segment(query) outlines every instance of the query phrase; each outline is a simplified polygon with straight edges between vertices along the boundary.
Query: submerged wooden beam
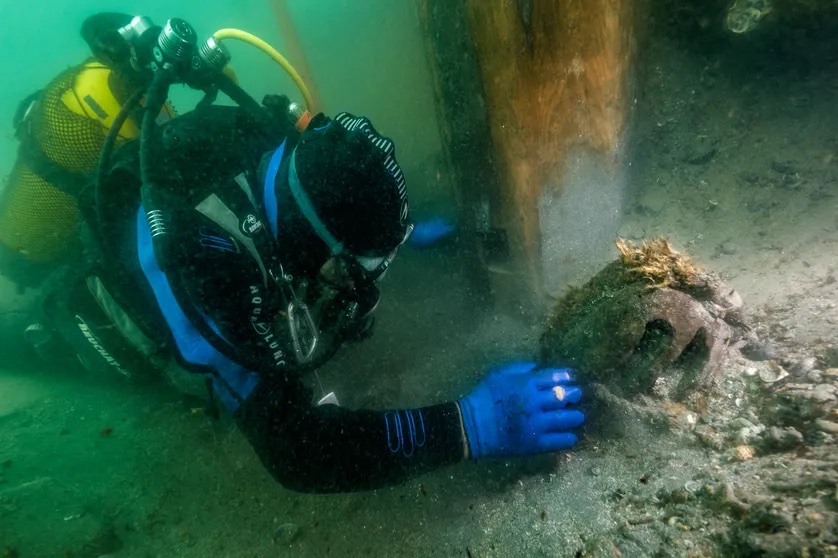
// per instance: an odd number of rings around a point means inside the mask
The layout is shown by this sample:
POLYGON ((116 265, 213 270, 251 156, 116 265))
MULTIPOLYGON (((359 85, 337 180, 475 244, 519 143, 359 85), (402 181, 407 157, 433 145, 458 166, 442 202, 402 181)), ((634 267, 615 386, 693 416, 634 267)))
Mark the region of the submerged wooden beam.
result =
MULTIPOLYGON (((552 227, 544 219, 575 219, 583 229, 588 215, 573 213, 573 209, 550 215, 544 206, 565 195, 574 174, 571 167, 580 156, 595 167, 617 174, 629 107, 629 85, 637 2, 626 0, 523 0, 499 2, 467 0, 470 32, 478 55, 501 182, 501 201, 493 209, 495 222, 508 231, 512 268, 523 272, 519 277, 535 294, 554 289, 554 281, 549 280, 561 265, 573 265, 573 255, 548 256, 544 247, 561 239, 550 238, 552 227)), ((620 191, 603 191, 596 194, 622 196, 620 191)))
POLYGON ((486 107, 482 95, 481 77, 475 50, 468 32, 466 4, 462 1, 442 0, 415 0, 425 42, 427 58, 436 100, 437 124, 440 130, 446 174, 454 181, 461 238, 460 253, 468 279, 471 295, 486 307, 492 302, 491 286, 487 269, 497 257, 505 257, 504 246, 497 248, 492 240, 488 208, 497 202, 499 190, 499 184, 493 161, 493 148, 486 107))

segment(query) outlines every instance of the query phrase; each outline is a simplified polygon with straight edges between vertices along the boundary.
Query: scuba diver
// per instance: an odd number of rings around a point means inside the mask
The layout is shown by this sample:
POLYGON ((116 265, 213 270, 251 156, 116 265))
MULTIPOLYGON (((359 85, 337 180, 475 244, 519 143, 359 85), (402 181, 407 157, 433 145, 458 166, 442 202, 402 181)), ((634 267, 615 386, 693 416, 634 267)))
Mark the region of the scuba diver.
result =
MULTIPOLYGON (((51 340, 40 348, 47 357, 67 354, 78 358, 89 370, 138 378, 162 373, 171 364, 205 381, 211 401, 225 407, 271 474, 286 488, 306 492, 342 492, 382 487, 461 460, 524 456, 572 448, 584 415, 573 407, 582 396, 569 371, 520 362, 494 368, 469 394, 456 401, 412 409, 349 410, 328 397, 317 401, 304 376, 332 358, 343 344, 360 341, 372 334, 379 297, 378 284, 413 231, 404 176, 396 159, 395 145, 362 116, 312 114, 284 96, 270 95, 258 104, 223 71, 230 59, 220 40, 231 35, 259 46, 281 63, 285 60, 264 43, 240 31, 224 29, 199 46, 189 23, 174 18, 161 28, 138 16, 118 29, 104 29, 95 41, 111 44, 108 52, 121 52, 147 85, 134 92, 112 121, 92 182, 78 194, 85 262, 68 272, 45 306, 43 325, 51 340), (206 93, 198 108, 162 123, 158 121, 172 83, 184 83, 206 93), (142 100, 139 138, 117 145, 118 131, 142 100), (219 91, 231 98, 237 106, 213 105, 219 91)), ((438 222, 423 229, 421 244, 445 232, 438 222)))

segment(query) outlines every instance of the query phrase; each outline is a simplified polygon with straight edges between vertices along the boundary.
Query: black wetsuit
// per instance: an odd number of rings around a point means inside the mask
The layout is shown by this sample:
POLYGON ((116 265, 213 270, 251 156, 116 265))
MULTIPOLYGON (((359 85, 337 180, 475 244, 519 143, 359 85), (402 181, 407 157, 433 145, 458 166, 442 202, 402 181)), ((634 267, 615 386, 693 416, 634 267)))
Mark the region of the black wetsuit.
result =
MULTIPOLYGON (((92 228, 103 232, 96 275, 142 333, 196 373, 205 373, 268 469, 280 483, 291 489, 309 492, 338 492, 381 487, 462 459, 463 445, 459 415, 454 402, 410 410, 350 410, 332 405, 317 406, 294 365, 286 330, 269 318, 282 310, 251 250, 267 246, 246 241, 257 228, 270 229, 272 219, 265 207, 265 174, 287 159, 296 133, 281 124, 257 122, 238 108, 210 106, 182 115, 158 129, 157 144, 166 148, 155 153, 155 178, 167 193, 163 203, 170 216, 169 234, 177 247, 177 261, 163 273, 155 267, 148 243, 148 222, 140 207, 137 145, 131 143, 115 151, 105 184, 105 222, 96 222, 91 198, 84 203, 92 228), (172 301, 165 298, 165 286, 204 323, 192 324, 192 334, 211 331, 211 347, 177 337, 172 301), (202 352, 217 350, 213 362, 239 369, 219 373, 218 366, 195 364, 202 352), (229 225, 231 218, 241 234, 234 234, 229 225), (218 356, 218 343, 227 346, 218 356)), ((131 359, 125 346, 118 347, 119 336, 100 328, 101 335, 85 337, 115 367, 128 369, 130 359, 142 366, 143 359, 131 359)), ((83 314, 71 309, 64 317, 78 321, 83 314)), ((260 254, 262 263, 271 264, 271 254, 260 254)))

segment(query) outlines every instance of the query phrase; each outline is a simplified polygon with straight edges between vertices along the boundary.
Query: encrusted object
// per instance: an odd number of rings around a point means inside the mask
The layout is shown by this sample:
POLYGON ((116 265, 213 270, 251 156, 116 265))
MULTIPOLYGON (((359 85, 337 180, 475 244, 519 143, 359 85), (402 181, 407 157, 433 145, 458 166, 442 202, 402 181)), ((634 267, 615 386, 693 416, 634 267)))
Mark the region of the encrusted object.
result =
POLYGON ((677 252, 666 239, 658 238, 639 245, 621 239, 617 244, 621 257, 607 266, 583 287, 571 289, 556 305, 541 341, 542 362, 572 367, 589 380, 604 384, 625 396, 654 392, 675 399, 685 396, 696 387, 709 385, 719 372, 732 342, 740 338, 747 329, 742 322, 743 305, 740 296, 713 274, 697 267, 687 255, 677 252))

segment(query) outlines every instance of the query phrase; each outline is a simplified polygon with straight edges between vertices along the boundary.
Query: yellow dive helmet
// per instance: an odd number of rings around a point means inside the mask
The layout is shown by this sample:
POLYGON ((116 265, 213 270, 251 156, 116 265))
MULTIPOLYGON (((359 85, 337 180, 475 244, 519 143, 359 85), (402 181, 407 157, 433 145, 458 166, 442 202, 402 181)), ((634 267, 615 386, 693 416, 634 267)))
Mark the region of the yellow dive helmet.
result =
MULTIPOLYGON (((0 245, 32 262, 54 262, 73 257, 80 217, 76 196, 95 168, 107 133, 121 106, 110 86, 112 71, 99 62, 91 61, 64 71, 50 82, 28 109, 21 125, 21 147, 15 164, 0 198, 0 245)), ((118 141, 125 141, 138 136, 139 130, 135 122, 128 118, 120 130, 118 141)), ((167 104, 161 117, 173 117, 172 108, 167 104)))

